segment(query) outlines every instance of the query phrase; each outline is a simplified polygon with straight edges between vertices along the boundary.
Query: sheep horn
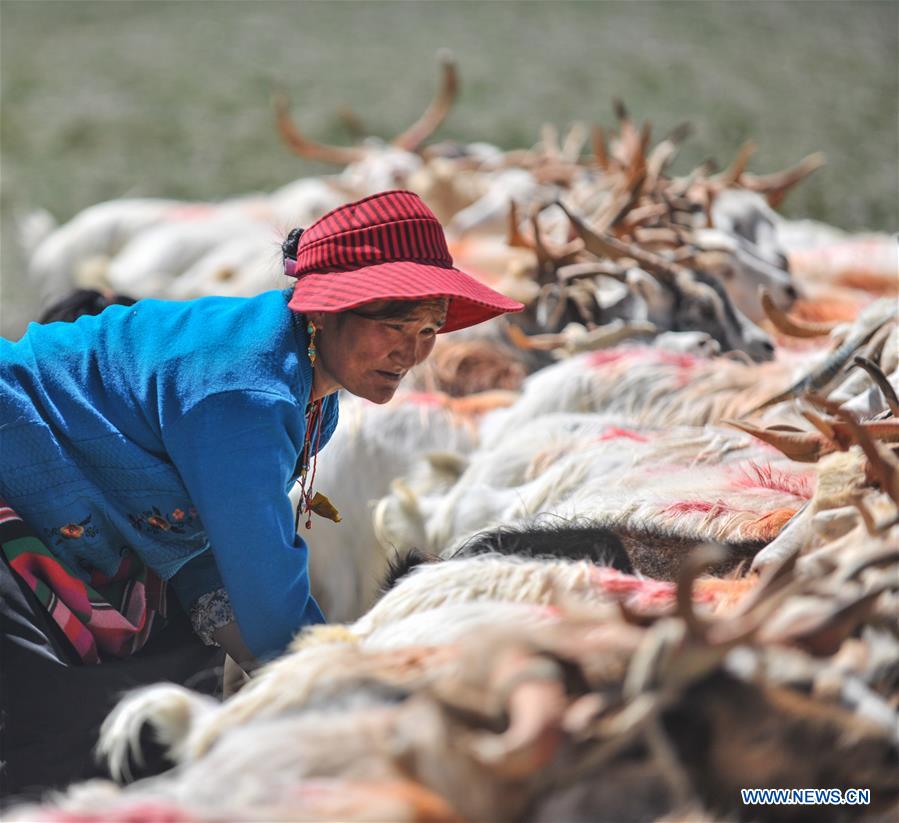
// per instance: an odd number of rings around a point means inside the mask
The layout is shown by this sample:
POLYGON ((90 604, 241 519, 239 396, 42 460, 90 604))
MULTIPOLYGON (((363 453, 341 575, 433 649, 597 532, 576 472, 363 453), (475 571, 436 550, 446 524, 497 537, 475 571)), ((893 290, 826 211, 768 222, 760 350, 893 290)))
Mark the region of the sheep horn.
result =
POLYGON ((620 98, 614 97, 612 101, 614 113, 619 122, 623 128, 631 126, 630 116, 624 103, 620 98))
POLYGON ((604 130, 599 125, 593 125, 591 132, 591 145, 595 163, 603 171, 609 171, 610 163, 604 130))
POLYGON ((879 326, 873 326, 858 335, 853 336, 848 339, 833 352, 822 365, 798 381, 789 388, 752 409, 747 414, 754 413, 777 403, 794 398, 801 394, 818 390, 827 385, 842 369, 858 348, 865 344, 877 330, 879 326))
POLYGON ((767 428, 760 428, 744 422, 732 420, 722 420, 722 423, 735 427, 775 447, 790 459, 800 462, 815 462, 833 449, 820 433, 803 431, 786 431, 767 428))
POLYGON ((893 548, 888 548, 863 557, 850 564, 841 571, 837 579, 841 583, 847 582, 857 577, 862 571, 873 566, 899 562, 899 549, 893 548))
POLYGON ((864 426, 859 423, 852 414, 827 399, 813 394, 808 394, 809 401, 840 418, 846 425, 856 443, 861 447, 869 461, 872 471, 879 481, 881 488, 898 507, 899 505, 899 461, 888 448, 881 446, 870 437, 864 426))
POLYGON ((795 635, 777 639, 786 640, 803 648, 815 656, 830 656, 836 653, 842 643, 857 627, 866 620, 874 606, 875 602, 888 587, 879 586, 865 593, 848 603, 837 608, 829 614, 824 615, 817 624, 801 630, 795 635))
POLYGON ((561 153, 562 159, 567 162, 573 164, 577 163, 587 139, 587 131, 585 125, 581 122, 574 122, 571 127, 563 142, 561 153))
POLYGON ((547 277, 554 276, 557 267, 555 261, 546 246, 542 239, 539 224, 538 214, 534 213, 531 217, 531 221, 534 238, 534 249, 537 259, 537 282, 544 284, 547 282, 547 277))
POLYGON ((634 321, 626 323, 620 319, 616 319, 588 331, 584 335, 577 337, 570 337, 565 344, 566 351, 570 354, 574 354, 585 351, 593 351, 612 346, 629 339, 651 336, 658 333, 658 329, 654 324, 644 321, 634 321))
POLYGON ((676 614, 682 618, 686 626, 690 637, 704 644, 707 640, 708 624, 696 614, 693 602, 693 589, 697 577, 710 566, 721 562, 727 558, 727 553, 721 546, 713 544, 705 544, 692 551, 684 561, 679 571, 676 595, 676 614))
POLYGON ((764 570, 780 564, 795 564, 803 548, 807 544, 811 527, 811 514, 808 501, 805 502, 775 538, 756 554, 751 565, 751 571, 757 571, 764 570))
MULTIPOLYGON (((767 600, 795 580, 795 571, 800 551, 798 545, 779 558, 766 564, 764 569, 760 572, 758 583, 739 603, 736 612, 737 617, 744 616, 755 610, 763 602, 767 600)), ((795 525, 803 514, 808 508, 807 500, 780 533, 782 535, 791 525, 795 525)))
POLYGON ((342 105, 338 107, 336 114, 338 118, 349 132, 357 138, 361 139, 366 136, 366 131, 362 119, 353 109, 346 105, 342 105))
POLYGON ((449 50, 441 50, 438 55, 442 70, 442 82, 438 92, 422 116, 411 126, 391 141, 394 146, 412 152, 439 127, 449 112, 452 106, 458 91, 458 81, 454 57, 449 50))
POLYGON ((560 159, 561 152, 559 144, 559 138, 558 131, 554 124, 547 122, 541 126, 541 141, 542 153, 546 158, 557 161, 560 159))
POLYGON ((502 660, 498 666, 498 681, 491 685, 506 695, 509 724, 506 731, 497 735, 486 733, 476 736, 473 748, 476 758, 495 773, 507 778, 522 778, 532 774, 546 764, 555 752, 562 738, 560 725, 567 706, 566 694, 560 665, 549 658, 535 656, 502 660))
POLYGON ((681 267, 667 262, 663 258, 641 249, 635 244, 626 244, 609 235, 600 235, 589 228, 583 220, 573 214, 561 201, 557 200, 557 204, 568 217, 585 246, 586 250, 600 257, 608 257, 614 260, 626 257, 634 260, 649 273, 668 284, 672 284, 677 274, 687 271, 681 267))
POLYGON ((517 205, 514 200, 510 200, 509 213, 509 218, 506 243, 511 247, 522 248, 534 250, 534 245, 528 241, 526 237, 521 232, 518 225, 518 210, 517 205))
POLYGON ((626 282, 626 274, 617 267, 601 262, 585 262, 565 265, 557 269, 557 275, 560 281, 567 282, 583 278, 591 278, 599 276, 607 276, 622 282, 626 282))
POLYGON ((742 176, 741 182, 744 187, 752 191, 764 194, 772 207, 777 207, 783 199, 787 190, 825 164, 826 160, 824 154, 819 151, 804 158, 797 164, 781 171, 762 176, 753 175, 748 173, 742 176))
POLYGON ((851 504, 859 514, 865 527, 867 534, 871 537, 877 537, 880 531, 875 517, 858 493, 851 498, 851 504))
POLYGON ((779 332, 793 337, 808 338, 827 335, 833 331, 835 324, 815 323, 804 323, 791 318, 776 306, 769 292, 765 288, 760 288, 759 293, 762 307, 767 317, 779 332))
POLYGON ((890 409, 893 415, 899 418, 899 399, 894 388, 889 382, 886 376, 883 372, 874 362, 863 356, 858 355, 853 358, 853 364, 863 369, 867 372, 883 394, 890 409))
POLYGON ((754 141, 750 140, 743 143, 739 149, 733 162, 729 167, 714 178, 714 181, 722 188, 726 188, 738 184, 746 170, 749 161, 757 149, 757 145, 754 141))
POLYGON ((539 334, 529 336, 515 324, 509 323, 506 329, 506 333, 509 340, 515 347, 524 350, 551 351, 563 347, 566 343, 566 337, 561 334, 539 334))
POLYGON ((276 116, 277 128, 282 138, 293 152, 304 158, 344 166, 362 159, 366 153, 363 149, 356 147, 336 147, 316 142, 303 135, 291 117, 289 101, 286 95, 282 93, 276 93, 273 99, 276 116))
POLYGON ((649 155, 646 162, 647 168, 647 190, 652 191, 656 188, 657 181, 667 167, 674 158, 681 143, 692 133, 693 127, 688 121, 675 127, 652 151, 649 155))
POLYGON ((833 444, 841 451, 846 451, 850 444, 839 438, 831 422, 808 409, 801 409, 800 412, 804 418, 810 422, 823 436, 828 442, 833 444))

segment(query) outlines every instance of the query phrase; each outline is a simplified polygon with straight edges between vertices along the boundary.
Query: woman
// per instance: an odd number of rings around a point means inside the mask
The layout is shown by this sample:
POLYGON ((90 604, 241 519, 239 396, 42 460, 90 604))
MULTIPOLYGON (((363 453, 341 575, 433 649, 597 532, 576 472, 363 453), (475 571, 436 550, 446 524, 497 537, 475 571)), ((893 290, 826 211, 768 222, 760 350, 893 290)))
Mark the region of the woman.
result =
POLYGON ((299 627, 325 619, 309 592, 306 545, 295 529, 300 516, 309 528, 313 511, 328 511, 327 501, 314 492, 316 456, 337 425, 337 391, 341 388, 379 404, 390 400, 407 371, 429 355, 437 336, 522 307, 453 268, 439 221, 415 194, 397 191, 378 194, 333 210, 304 232, 295 229, 285 246, 285 272, 297 279, 292 293, 270 292, 254 298, 206 298, 181 304, 148 300, 66 324, 32 326, 19 343, 0 342, 0 500, 0 543, 3 547, 3 705, 7 791, 65 781, 85 771, 50 767, 47 753, 95 738, 97 725, 122 687, 165 678, 183 682, 215 661, 180 628, 159 629, 167 612, 187 611, 194 633, 207 644, 216 643, 246 668, 281 652, 299 627), (293 512, 287 493, 295 481, 302 485, 301 511, 293 512), (78 717, 76 740, 67 744, 60 736, 78 717))

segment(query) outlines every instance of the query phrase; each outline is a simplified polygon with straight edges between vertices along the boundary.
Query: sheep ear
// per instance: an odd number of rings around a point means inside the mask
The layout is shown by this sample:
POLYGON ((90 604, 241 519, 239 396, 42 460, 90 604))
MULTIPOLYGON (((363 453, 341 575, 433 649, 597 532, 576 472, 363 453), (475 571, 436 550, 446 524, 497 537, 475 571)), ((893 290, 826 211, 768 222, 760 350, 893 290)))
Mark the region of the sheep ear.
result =
POLYGON ((426 459, 435 473, 446 478, 454 481, 458 479, 468 467, 469 463, 468 458, 457 453, 445 452, 433 452, 426 455, 426 459))
POLYGON ((391 492, 397 499, 401 507, 406 514, 415 516, 419 516, 418 502, 418 498, 414 491, 401 479, 398 478, 392 481, 390 488, 391 492))

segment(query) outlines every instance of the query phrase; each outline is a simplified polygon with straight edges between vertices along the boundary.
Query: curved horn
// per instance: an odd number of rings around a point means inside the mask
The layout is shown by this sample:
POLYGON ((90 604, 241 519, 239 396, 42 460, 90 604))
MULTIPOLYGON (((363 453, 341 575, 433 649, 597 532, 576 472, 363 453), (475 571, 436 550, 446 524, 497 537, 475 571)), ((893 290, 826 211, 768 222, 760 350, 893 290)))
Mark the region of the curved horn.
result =
POLYGON ((772 397, 745 413, 752 414, 770 406, 797 397, 801 394, 817 391, 828 385, 843 369, 850 359, 860 347, 866 344, 878 329, 878 326, 874 325, 865 329, 856 335, 851 336, 830 354, 826 361, 784 391, 772 397))
POLYGON ((706 643, 708 624, 696 614, 693 602, 693 590, 696 579, 710 567, 727 559, 728 554, 724 548, 716 544, 704 544, 691 551, 684 560, 679 570, 676 593, 676 614, 684 620, 689 634, 695 640, 706 643))
POLYGON ((799 462, 816 462, 822 455, 834 450, 833 446, 826 441, 820 433, 796 430, 782 430, 770 428, 762 428, 740 420, 721 420, 723 424, 732 426, 776 448, 790 459, 799 462))
POLYGON ((867 554, 849 565, 839 572, 838 579, 841 582, 849 581, 855 578, 863 571, 873 566, 899 563, 899 549, 893 548, 888 548, 884 550, 878 550, 872 554, 867 554))
POLYGON ((864 369, 875 383, 882 393, 892 413, 895 417, 899 418, 899 399, 894 388, 889 382, 886 376, 880 368, 872 360, 860 355, 856 355, 853 359, 853 365, 864 369))
POLYGON ((440 89, 422 116, 411 126, 391 141, 394 146, 412 152, 439 127, 445 118, 453 105, 458 89, 458 81, 454 56, 450 51, 443 49, 438 54, 438 58, 441 62, 442 78, 440 89))
POLYGON ((867 457, 872 472, 877 479, 883 492, 887 494, 894 503, 899 507, 899 462, 889 449, 876 443, 865 428, 851 413, 825 398, 810 393, 808 400, 828 412, 838 417, 847 427, 852 438, 862 449, 867 457))
POLYGON ((647 169, 647 190, 653 191, 656 187, 659 178, 675 156, 681 143, 692 133, 692 124, 685 122, 676 127, 658 144, 652 150, 649 154, 646 161, 647 169))
POLYGON ((778 331, 793 337, 808 338, 827 335, 832 332, 837 324, 813 323, 806 323, 792 319, 775 305, 769 292, 762 287, 759 291, 762 308, 768 318, 778 331))
POLYGON ((750 140, 741 145, 733 162, 726 170, 717 175, 714 179, 715 182, 725 188, 737 184, 741 179, 746 170, 749 161, 757 149, 757 145, 754 141, 750 140))
POLYGON ((534 239, 534 249, 537 259, 537 281, 541 283, 547 282, 547 278, 554 279, 555 273, 557 267, 553 258, 542 239, 539 224, 538 213, 532 213, 530 218, 534 239))
POLYGON ((781 171, 766 175, 760 176, 747 173, 743 175, 740 182, 746 188, 766 195, 769 203, 772 207, 776 207, 783 199, 788 189, 826 163, 825 155, 819 151, 804 158, 797 164, 781 171))
POLYGON ((273 100, 278 131, 291 150, 300 156, 313 160, 344 166, 362 159, 365 155, 365 151, 357 147, 335 147, 313 141, 303 135, 291 117, 289 101, 285 94, 279 92, 274 95, 273 100))
POLYGON ((559 137, 558 130, 554 124, 550 122, 545 122, 542 126, 540 131, 541 137, 540 143, 543 155, 553 160, 560 161, 561 153, 561 149, 559 143, 559 137))
POLYGON ((687 270, 641 248, 635 244, 625 243, 609 235, 601 235, 593 231, 585 222, 575 215, 560 201, 555 201, 568 217, 578 235, 584 243, 586 250, 600 257, 607 257, 615 260, 626 257, 635 261, 650 274, 668 284, 672 284, 676 276, 686 272, 687 270))
POLYGON ((551 351, 563 347, 567 341, 563 334, 545 334, 527 335, 520 327, 510 323, 506 328, 506 332, 509 342, 517 348, 524 350, 537 351, 551 351))
POLYGON ((518 208, 514 199, 510 199, 509 204, 507 235, 506 242, 508 246, 513 247, 534 250, 534 244, 528 241, 526 237, 520 232, 518 221, 518 208))
POLYGON ((601 171, 609 171, 610 163, 605 133, 601 126, 594 124, 591 129, 591 144, 594 161, 601 171))
POLYGON ((574 122, 571 126, 568 133, 564 139, 561 149, 562 160, 569 163, 576 164, 579 160, 588 136, 586 126, 581 122, 574 122))
POLYGON ((615 266, 601 262, 584 262, 570 264, 559 267, 556 273, 559 280, 563 282, 568 282, 583 278, 593 278, 599 276, 607 276, 621 282, 626 282, 626 273, 615 266))

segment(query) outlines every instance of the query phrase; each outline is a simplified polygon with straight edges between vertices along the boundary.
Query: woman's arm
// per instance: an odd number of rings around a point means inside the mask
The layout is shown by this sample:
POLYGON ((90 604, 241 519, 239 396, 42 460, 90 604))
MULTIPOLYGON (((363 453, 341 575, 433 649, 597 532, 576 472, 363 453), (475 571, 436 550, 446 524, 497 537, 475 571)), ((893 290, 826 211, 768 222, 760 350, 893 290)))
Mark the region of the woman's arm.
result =
POLYGON ((294 530, 294 517, 287 491, 304 436, 304 419, 293 402, 275 395, 253 391, 231 391, 208 396, 176 421, 169 422, 163 429, 163 440, 205 528, 221 577, 233 606, 244 648, 259 660, 281 653, 300 626, 324 619, 309 590, 307 546, 294 530))
POLYGON ((260 664, 246 645, 241 635, 239 627, 235 621, 220 627, 213 632, 213 640, 248 674, 260 664))

